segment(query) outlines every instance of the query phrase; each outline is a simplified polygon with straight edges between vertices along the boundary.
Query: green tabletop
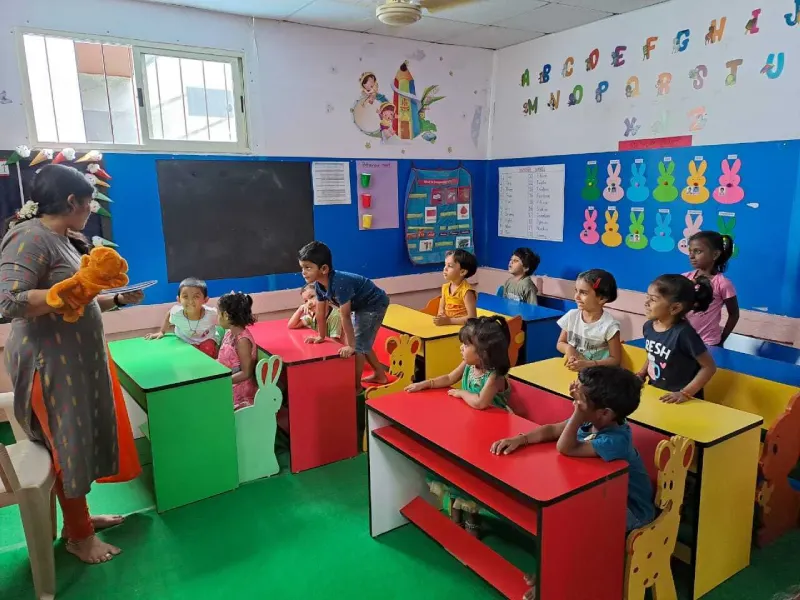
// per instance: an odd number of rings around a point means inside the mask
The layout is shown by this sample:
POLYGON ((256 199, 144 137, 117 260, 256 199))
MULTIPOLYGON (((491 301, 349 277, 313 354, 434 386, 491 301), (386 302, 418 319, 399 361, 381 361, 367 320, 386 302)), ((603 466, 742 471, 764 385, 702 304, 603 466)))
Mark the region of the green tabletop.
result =
POLYGON ((231 370, 173 335, 169 335, 159 340, 146 340, 142 338, 135 338, 110 342, 109 347, 111 357, 119 369, 123 372, 145 392, 150 392, 231 375, 231 370))

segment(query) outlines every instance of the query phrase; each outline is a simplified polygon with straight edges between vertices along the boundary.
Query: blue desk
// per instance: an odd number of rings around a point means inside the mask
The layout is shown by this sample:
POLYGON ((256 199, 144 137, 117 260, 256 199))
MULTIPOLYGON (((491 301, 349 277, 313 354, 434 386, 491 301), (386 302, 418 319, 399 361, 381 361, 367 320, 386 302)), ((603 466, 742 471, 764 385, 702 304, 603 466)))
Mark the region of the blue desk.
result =
POLYGON ((794 365, 800 365, 800 349, 734 333, 729 336, 724 345, 724 348, 733 351, 776 361, 787 363, 794 365))
MULTIPOLYGON (((800 366, 776 360, 719 347, 709 347, 709 351, 718 367, 719 368, 793 386, 800 387, 800 366)), ((633 346, 644 348, 644 339, 642 338, 627 343, 633 346)))
POLYGON ((479 293, 477 301, 478 308, 513 317, 518 315, 522 317, 525 340, 518 363, 519 365, 549 359, 559 355, 556 346, 560 332, 557 321, 565 313, 553 309, 505 299, 491 294, 479 293))

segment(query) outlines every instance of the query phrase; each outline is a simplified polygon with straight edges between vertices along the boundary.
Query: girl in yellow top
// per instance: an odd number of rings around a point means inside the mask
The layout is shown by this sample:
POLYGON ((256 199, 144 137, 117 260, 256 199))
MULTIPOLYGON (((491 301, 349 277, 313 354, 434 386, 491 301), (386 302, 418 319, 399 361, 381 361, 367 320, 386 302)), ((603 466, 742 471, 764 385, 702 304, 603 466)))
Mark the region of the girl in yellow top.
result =
POLYGON ((468 319, 477 317, 476 300, 476 294, 467 280, 477 272, 477 260, 474 255, 462 248, 446 253, 445 263, 443 274, 446 282, 442 287, 442 293, 438 313, 434 320, 435 325, 464 325, 468 319))

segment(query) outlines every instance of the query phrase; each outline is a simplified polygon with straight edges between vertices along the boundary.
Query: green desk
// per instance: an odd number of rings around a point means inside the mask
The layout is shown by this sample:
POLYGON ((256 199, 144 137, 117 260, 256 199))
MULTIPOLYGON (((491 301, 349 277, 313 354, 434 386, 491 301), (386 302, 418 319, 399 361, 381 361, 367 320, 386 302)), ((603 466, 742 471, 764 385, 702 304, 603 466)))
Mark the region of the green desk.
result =
POLYGON ((156 504, 159 513, 235 489, 238 485, 237 450, 230 370, 193 347, 170 335, 159 340, 129 339, 109 343, 111 358, 117 366, 120 383, 148 415, 148 437, 151 444, 156 504))

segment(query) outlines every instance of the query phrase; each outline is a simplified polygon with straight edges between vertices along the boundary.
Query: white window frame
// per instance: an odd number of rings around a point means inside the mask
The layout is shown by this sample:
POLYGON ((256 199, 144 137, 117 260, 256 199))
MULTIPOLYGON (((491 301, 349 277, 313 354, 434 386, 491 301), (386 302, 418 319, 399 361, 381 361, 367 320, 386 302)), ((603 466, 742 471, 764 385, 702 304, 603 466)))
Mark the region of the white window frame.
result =
POLYGON ((36 148, 51 146, 56 142, 39 142, 34 115, 24 40, 25 34, 57 37, 79 42, 112 44, 130 46, 132 50, 133 68, 140 140, 141 144, 81 143, 59 142, 58 144, 69 145, 77 150, 101 150, 126 153, 173 152, 205 154, 211 152, 218 154, 250 154, 247 117, 247 92, 245 58, 244 53, 218 49, 194 47, 148 42, 116 37, 27 28, 16 28, 17 50, 22 82, 23 95, 30 145, 36 148), (149 118, 146 102, 149 97, 144 65, 144 54, 209 61, 226 62, 231 65, 237 142, 229 142, 194 140, 164 140, 151 138, 149 118))

